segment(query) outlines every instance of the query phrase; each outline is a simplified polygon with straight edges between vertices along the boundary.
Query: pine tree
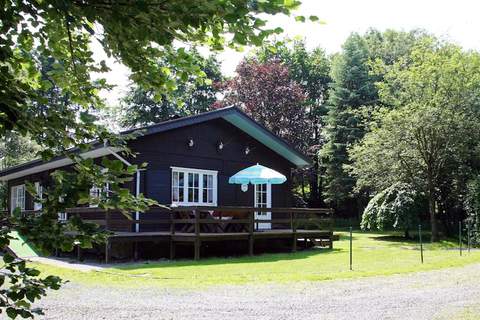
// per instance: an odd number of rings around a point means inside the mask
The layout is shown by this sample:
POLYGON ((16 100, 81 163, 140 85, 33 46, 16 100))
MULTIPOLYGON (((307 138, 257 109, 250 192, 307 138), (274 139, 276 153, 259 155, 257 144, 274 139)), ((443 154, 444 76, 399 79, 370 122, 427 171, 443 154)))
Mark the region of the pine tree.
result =
POLYGON ((324 132, 327 142, 320 152, 321 160, 324 167, 325 181, 324 194, 325 200, 335 207, 343 206, 350 195, 354 185, 354 179, 344 170, 343 166, 348 163, 347 149, 349 145, 357 142, 363 135, 360 120, 354 111, 362 106, 377 104, 378 94, 375 86, 376 76, 369 74, 369 52, 365 38, 357 34, 352 34, 346 41, 343 47, 343 52, 334 58, 332 66, 332 83, 328 103, 329 110, 326 117, 326 126, 324 132))

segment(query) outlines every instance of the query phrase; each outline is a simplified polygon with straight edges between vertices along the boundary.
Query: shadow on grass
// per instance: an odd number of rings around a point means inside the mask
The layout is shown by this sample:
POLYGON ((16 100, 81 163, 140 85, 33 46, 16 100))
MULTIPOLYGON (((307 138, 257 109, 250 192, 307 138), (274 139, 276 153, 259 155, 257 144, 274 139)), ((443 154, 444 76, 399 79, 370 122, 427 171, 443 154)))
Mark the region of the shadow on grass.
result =
POLYGON ((213 257, 200 260, 197 261, 193 260, 158 261, 134 263, 126 265, 111 266, 112 269, 123 270, 127 271, 130 270, 135 270, 151 268, 155 268, 172 267, 205 266, 229 264, 260 263, 305 259, 317 255, 328 255, 340 253, 342 250, 337 248, 331 249, 315 249, 308 249, 293 253, 268 253, 252 256, 247 256, 224 258, 213 257))

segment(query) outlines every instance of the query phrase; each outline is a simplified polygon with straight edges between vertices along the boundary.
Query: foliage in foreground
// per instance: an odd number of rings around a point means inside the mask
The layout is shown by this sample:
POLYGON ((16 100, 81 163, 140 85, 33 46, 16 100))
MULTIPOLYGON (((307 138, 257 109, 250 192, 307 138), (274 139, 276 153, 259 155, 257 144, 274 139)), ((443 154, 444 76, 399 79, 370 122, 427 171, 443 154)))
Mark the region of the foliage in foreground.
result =
MULTIPOLYGON (((219 91, 218 83, 223 80, 219 63, 214 55, 205 58, 194 49, 187 51, 195 61, 194 63, 200 67, 202 74, 201 78, 194 74, 187 77, 183 74, 179 75, 185 78, 177 80, 178 84, 174 91, 170 93, 171 96, 162 95, 160 102, 156 96, 156 91, 152 89, 146 90, 136 84, 132 86, 127 94, 122 100, 119 111, 121 114, 120 125, 124 127, 129 128, 148 125, 178 117, 190 116, 211 110, 213 105, 217 98, 216 95, 219 91)), ((159 64, 166 68, 168 67, 168 61, 158 61, 159 64)), ((176 69, 170 72, 175 73, 176 69)))
MULTIPOLYGON (((9 244, 8 231, 17 230, 45 250, 60 243, 49 244, 52 235, 59 236, 63 227, 57 221, 57 212, 64 212, 66 207, 99 200, 89 196, 86 191, 91 187, 109 184, 111 190, 102 194, 99 208, 118 208, 124 211, 144 211, 152 202, 140 196, 134 197, 122 186, 139 167, 126 166, 118 160, 104 161, 101 166, 78 155, 103 142, 129 155, 125 137, 118 137, 97 123, 96 112, 104 106, 97 92, 111 88, 103 78, 92 80, 91 74, 109 71, 105 61, 95 61, 90 43, 97 40, 105 52, 130 68, 132 80, 146 90, 155 90, 155 97, 170 96, 175 90, 178 82, 194 74, 200 78, 205 76, 190 54, 182 47, 174 47, 174 41, 192 45, 206 45, 215 50, 227 47, 237 48, 249 44, 260 44, 268 36, 283 30, 267 28, 261 14, 288 14, 300 4, 296 1, 218 1, 210 0, 188 1, 178 0, 154 2, 140 1, 127 2, 123 1, 66 1, 0 0, 0 7, 0 128, 0 140, 10 134, 30 137, 39 145, 41 157, 46 161, 57 155, 65 155, 74 162, 73 172, 58 171, 52 177, 54 184, 46 186, 42 198, 30 185, 29 190, 43 206, 43 212, 39 218, 6 215, 2 217, 0 244, 3 250, 9 244), (43 74, 41 68, 43 59, 48 59, 51 69, 43 74), (168 62, 168 67, 157 63, 161 59, 168 62), (171 72, 170 66, 174 66, 175 72, 171 72)), ((36 300, 40 296, 22 294, 22 287, 8 286, 18 275, 6 271, 0 290, 16 290, 7 297, 0 294, 0 312, 8 311, 8 317, 32 317, 39 310, 31 310, 28 300, 36 300)), ((82 246, 90 246, 98 232, 89 225, 77 223, 78 236, 72 238, 62 237, 57 241, 69 247, 76 243, 82 246)), ((47 288, 58 289, 58 281, 35 282, 38 274, 27 268, 16 268, 21 284, 28 284, 41 291, 47 288)), ((14 267, 16 262, 7 258, 4 270, 14 267)))

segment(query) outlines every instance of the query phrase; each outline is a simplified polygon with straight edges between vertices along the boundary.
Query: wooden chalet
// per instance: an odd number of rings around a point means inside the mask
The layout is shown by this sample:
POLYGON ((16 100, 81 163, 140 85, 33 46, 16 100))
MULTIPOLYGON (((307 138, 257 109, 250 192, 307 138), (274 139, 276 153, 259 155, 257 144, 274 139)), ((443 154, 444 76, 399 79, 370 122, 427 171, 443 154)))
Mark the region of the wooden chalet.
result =
MULTIPOLYGON (((80 156, 90 158, 115 157, 128 164, 148 163, 147 169, 138 171, 133 182, 126 186, 135 194, 143 194, 171 208, 153 208, 146 213, 132 212, 130 220, 119 212, 105 212, 94 206, 72 208, 59 215, 59 219, 64 220, 76 215, 88 221, 96 223, 113 232, 104 248, 97 248, 107 262, 113 257, 123 258, 127 256, 137 258, 146 256, 145 252, 158 250, 166 253, 170 258, 175 258, 177 246, 193 248, 193 256, 198 259, 204 247, 211 243, 237 243, 245 248, 245 252, 253 255, 257 242, 267 246, 287 243, 290 249, 296 250, 298 244, 308 245, 314 243, 332 247, 332 224, 330 209, 293 208, 291 177, 292 170, 310 166, 308 158, 235 107, 229 107, 197 115, 176 119, 141 128, 142 136, 128 142, 128 147, 138 156, 129 158, 102 144, 80 156), (287 182, 278 185, 266 184, 251 185, 247 187, 228 183, 229 177, 241 170, 258 163, 277 171, 287 177, 287 182)), ((25 212, 41 211, 41 204, 34 203, 33 197, 25 191, 26 180, 34 183, 39 190, 51 183, 50 175, 54 170, 68 168, 72 161, 62 156, 47 162, 37 160, 1 171, 0 180, 7 182, 10 195, 8 202, 9 211, 19 206, 25 212)), ((92 187, 92 194, 99 191, 92 187)))

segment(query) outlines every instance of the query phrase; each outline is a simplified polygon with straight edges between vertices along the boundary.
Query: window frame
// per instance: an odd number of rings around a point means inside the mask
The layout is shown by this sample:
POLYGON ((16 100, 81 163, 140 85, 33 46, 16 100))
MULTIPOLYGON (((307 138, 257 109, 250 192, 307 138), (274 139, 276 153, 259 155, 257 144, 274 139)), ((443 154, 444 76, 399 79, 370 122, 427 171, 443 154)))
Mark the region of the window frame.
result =
POLYGON ((25 211, 26 199, 25 184, 19 184, 21 185, 17 185, 11 186, 10 197, 10 212, 13 213, 13 211, 17 208, 18 198, 18 189, 21 189, 23 194, 22 197, 23 200, 20 206, 20 209, 22 212, 25 211), (15 201, 15 205, 14 207, 14 203, 15 201))
MULTIPOLYGON (((36 181, 34 184, 36 192, 40 199, 44 198, 43 197, 43 187, 40 181, 36 181)), ((43 203, 41 202, 35 202, 35 200, 33 205, 34 207, 34 211, 39 211, 43 209, 43 203)))
POLYGON ((218 171, 214 170, 181 167, 171 166, 171 186, 170 190, 171 194, 171 205, 184 206, 212 206, 216 207, 218 202, 218 171), (196 189, 198 192, 198 202, 192 201, 188 201, 189 182, 189 174, 193 175, 198 174, 198 187, 193 187, 190 189, 196 189), (183 184, 182 189, 179 189, 179 193, 182 192, 183 194, 183 201, 174 201, 173 197, 174 195, 174 188, 178 188, 180 187, 174 184, 174 172, 183 173, 183 184), (212 187, 210 188, 204 188, 204 183, 203 181, 204 175, 208 175, 212 176, 212 187), (212 202, 204 202, 207 200, 203 198, 204 190, 207 190, 207 194, 210 189, 212 190, 212 202))

